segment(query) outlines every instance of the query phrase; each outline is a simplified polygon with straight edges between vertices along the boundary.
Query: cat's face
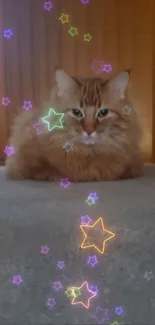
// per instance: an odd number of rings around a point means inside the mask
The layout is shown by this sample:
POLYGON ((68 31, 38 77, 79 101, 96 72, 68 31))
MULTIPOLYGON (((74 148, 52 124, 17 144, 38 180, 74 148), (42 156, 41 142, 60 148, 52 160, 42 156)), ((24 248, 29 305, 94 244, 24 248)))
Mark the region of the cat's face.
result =
POLYGON ((115 136, 121 136, 121 134, 128 127, 126 119, 124 118, 122 109, 125 105, 125 91, 128 85, 129 77, 128 72, 124 72, 108 81, 105 81, 101 79, 76 79, 69 76, 61 70, 57 70, 56 74, 57 88, 57 98, 61 108, 60 110, 64 112, 64 131, 68 132, 68 135, 73 142, 81 143, 87 146, 93 146, 101 144, 103 145, 105 141, 115 141, 115 136))

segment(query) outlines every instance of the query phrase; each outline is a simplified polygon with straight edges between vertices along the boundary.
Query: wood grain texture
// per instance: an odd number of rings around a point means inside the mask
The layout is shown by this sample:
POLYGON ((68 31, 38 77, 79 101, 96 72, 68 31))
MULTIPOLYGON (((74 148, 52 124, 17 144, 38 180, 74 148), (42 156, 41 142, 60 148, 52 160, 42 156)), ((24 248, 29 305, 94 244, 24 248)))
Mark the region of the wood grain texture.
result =
POLYGON ((44 0, 0 0, 0 86, 0 98, 7 96, 12 100, 9 106, 0 105, 0 161, 4 160, 3 150, 8 140, 14 116, 23 110, 23 101, 32 101, 34 110, 49 102, 51 88, 54 78, 55 68, 59 66, 71 75, 95 77, 95 72, 90 68, 94 59, 103 61, 112 64, 113 69, 110 74, 102 73, 97 74, 105 79, 125 69, 131 69, 131 77, 130 88, 134 103, 142 121, 144 133, 142 146, 145 161, 155 161, 155 121, 154 94, 153 89, 155 74, 154 64, 155 58, 155 9, 154 0, 90 0, 89 5, 83 5, 80 0, 52 0, 53 8, 49 11, 44 9, 44 0), (11 28, 14 34, 12 38, 6 40, 3 36, 3 29, 11 28), (59 18, 62 13, 69 15, 69 23, 62 24, 59 18), (78 28, 78 36, 71 37, 68 32, 71 26, 78 28), (87 32, 93 37, 89 43, 84 41, 84 36, 87 32))

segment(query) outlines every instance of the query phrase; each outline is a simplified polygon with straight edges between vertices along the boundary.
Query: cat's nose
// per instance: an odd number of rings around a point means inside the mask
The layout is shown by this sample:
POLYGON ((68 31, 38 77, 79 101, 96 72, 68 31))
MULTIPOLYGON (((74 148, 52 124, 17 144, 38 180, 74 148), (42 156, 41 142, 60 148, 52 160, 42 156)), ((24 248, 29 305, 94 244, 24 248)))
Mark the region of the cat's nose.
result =
POLYGON ((94 131, 95 130, 91 128, 87 128, 86 130, 85 128, 85 131, 88 135, 89 137, 94 131))

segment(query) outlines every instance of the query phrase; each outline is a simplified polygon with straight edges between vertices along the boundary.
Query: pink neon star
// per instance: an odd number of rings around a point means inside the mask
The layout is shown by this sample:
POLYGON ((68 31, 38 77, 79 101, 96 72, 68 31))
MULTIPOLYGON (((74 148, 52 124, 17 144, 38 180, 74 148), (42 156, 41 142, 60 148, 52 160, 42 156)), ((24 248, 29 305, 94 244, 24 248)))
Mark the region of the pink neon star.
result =
POLYGON ((48 10, 49 12, 53 7, 53 5, 51 1, 45 1, 44 5, 44 9, 48 10))
POLYGON ((30 101, 24 101, 23 108, 28 111, 28 110, 32 109, 32 102, 30 101))
POLYGON ((2 105, 8 106, 10 102, 10 99, 7 97, 3 97, 2 99, 2 103, 1 101, 2 105))
POLYGON ((60 281, 56 282, 54 282, 53 289, 55 289, 56 291, 60 291, 58 290, 63 289, 63 287, 60 281))
POLYGON ((15 275, 14 277, 13 275, 12 283, 19 286, 23 281, 23 280, 21 276, 22 275, 15 275))
POLYGON ((111 64, 104 64, 103 68, 103 72, 104 70, 107 74, 108 73, 112 71, 112 67, 111 64))
POLYGON ((46 254, 47 255, 50 249, 49 249, 47 245, 43 246, 41 246, 40 251, 41 254, 46 254))
POLYGON ((7 156, 10 156, 14 154, 15 152, 15 151, 14 147, 10 146, 11 147, 7 146, 6 145, 4 152, 7 156))
POLYGON ((86 281, 80 286, 82 287, 77 287, 77 289, 80 289, 80 297, 75 295, 74 295, 73 299, 71 303, 72 305, 81 304, 86 308, 89 308, 90 304, 90 300, 98 294, 91 291, 90 290, 88 286, 88 283, 86 281))
POLYGON ((43 133, 48 133, 48 129, 47 124, 40 119, 39 119, 37 123, 33 124, 33 126, 36 130, 37 135, 39 135, 43 133))
POLYGON ((103 71, 104 61, 94 60, 93 61, 90 67, 94 72, 99 73, 103 71))
POLYGON ((64 187, 65 188, 67 188, 70 184, 69 180, 67 179, 69 178, 64 178, 66 179, 61 179, 60 185, 64 187))

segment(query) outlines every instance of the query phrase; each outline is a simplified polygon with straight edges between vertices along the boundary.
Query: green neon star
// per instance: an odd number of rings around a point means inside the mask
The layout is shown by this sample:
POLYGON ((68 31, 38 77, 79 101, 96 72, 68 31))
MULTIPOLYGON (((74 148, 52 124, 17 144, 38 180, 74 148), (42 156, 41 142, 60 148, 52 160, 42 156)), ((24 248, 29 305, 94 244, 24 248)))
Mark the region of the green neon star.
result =
POLYGON ((72 287, 68 287, 66 291, 65 290, 65 294, 69 297, 75 296, 74 295, 74 293, 72 287))
POLYGON ((50 108, 49 111, 48 116, 43 117, 42 120, 44 122, 48 124, 48 130, 51 131, 55 128, 63 128, 62 120, 64 116, 64 113, 57 113, 53 110, 55 109, 50 108), (58 121, 58 123, 53 125, 52 120, 53 119, 52 116, 52 114, 55 118, 55 116, 59 116, 58 121), (50 119, 51 121, 48 120, 50 119))
POLYGON ((71 36, 75 36, 78 35, 78 29, 74 27, 71 26, 68 32, 71 36))
POLYGON ((72 297, 76 298, 77 296, 81 295, 81 293, 80 288, 76 287, 68 287, 66 291, 65 292, 68 297, 72 297))
POLYGON ((89 197, 86 201, 86 203, 90 206, 96 203, 90 198, 89 200, 89 197))

